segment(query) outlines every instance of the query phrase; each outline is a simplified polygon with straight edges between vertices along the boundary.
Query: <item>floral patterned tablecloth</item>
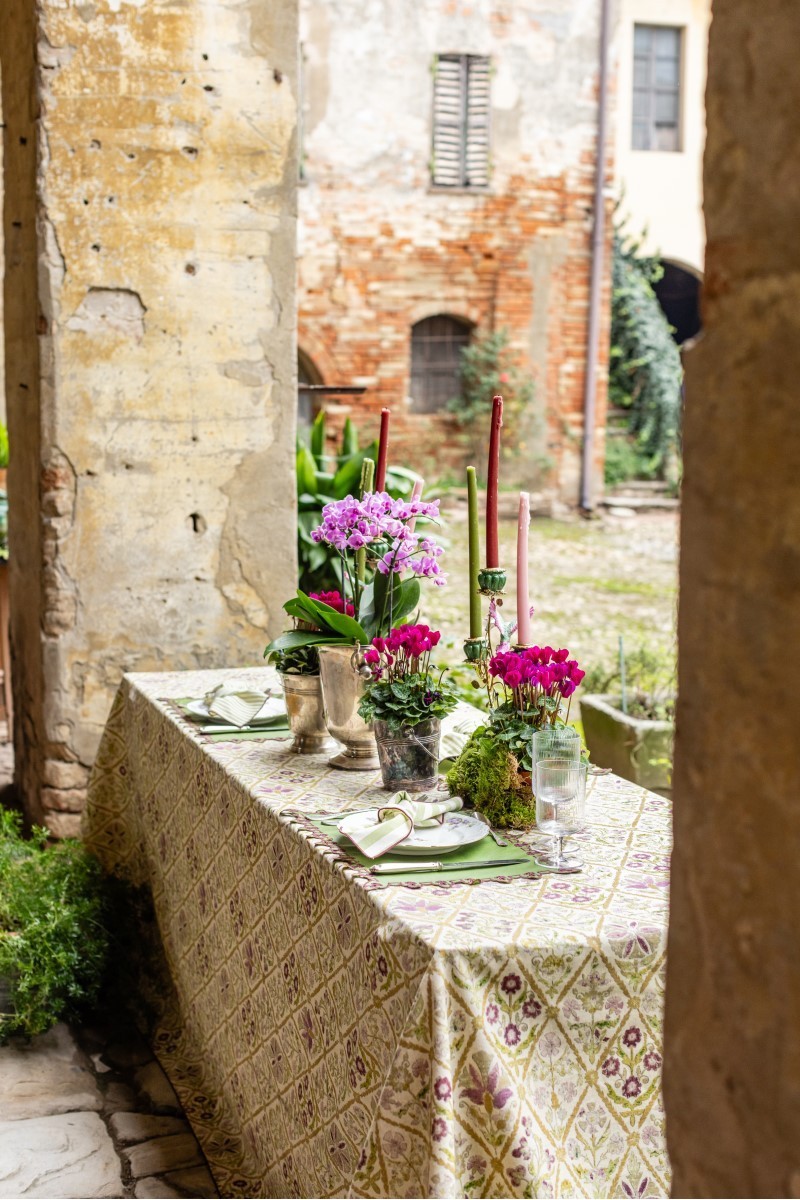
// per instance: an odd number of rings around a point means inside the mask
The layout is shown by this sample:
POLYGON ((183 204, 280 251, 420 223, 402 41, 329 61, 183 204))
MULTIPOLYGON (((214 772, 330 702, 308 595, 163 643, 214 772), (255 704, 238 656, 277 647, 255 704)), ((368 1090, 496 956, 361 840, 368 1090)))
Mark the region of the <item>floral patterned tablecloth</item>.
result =
MULTIPOLYGON (((222 1196, 667 1196, 669 1187, 660 1086, 670 824, 669 802, 611 775, 590 780, 582 875, 498 882, 376 886, 326 853, 293 814, 332 811, 380 797, 375 776, 330 770, 323 757, 291 756, 284 740, 205 743, 164 699, 204 693, 230 671, 126 676, 116 697, 94 769, 85 821, 86 840, 108 868, 150 889, 174 994, 159 1015, 155 1046, 206 1153, 222 1196)), ((247 687, 276 683, 269 668, 235 673, 247 687)))

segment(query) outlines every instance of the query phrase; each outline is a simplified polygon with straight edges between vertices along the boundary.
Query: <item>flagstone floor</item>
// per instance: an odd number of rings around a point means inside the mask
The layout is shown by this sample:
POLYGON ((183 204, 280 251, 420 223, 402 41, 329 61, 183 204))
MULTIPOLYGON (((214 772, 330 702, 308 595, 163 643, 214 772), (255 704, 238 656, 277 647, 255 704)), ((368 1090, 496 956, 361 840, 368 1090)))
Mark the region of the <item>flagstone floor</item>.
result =
POLYGON ((217 1197, 216 1187, 171 1086, 143 1040, 132 1029, 109 1022, 73 1030, 62 1024, 27 1044, 19 1042, 0 1048, 0 1197, 104 1198, 109 1197, 217 1197))

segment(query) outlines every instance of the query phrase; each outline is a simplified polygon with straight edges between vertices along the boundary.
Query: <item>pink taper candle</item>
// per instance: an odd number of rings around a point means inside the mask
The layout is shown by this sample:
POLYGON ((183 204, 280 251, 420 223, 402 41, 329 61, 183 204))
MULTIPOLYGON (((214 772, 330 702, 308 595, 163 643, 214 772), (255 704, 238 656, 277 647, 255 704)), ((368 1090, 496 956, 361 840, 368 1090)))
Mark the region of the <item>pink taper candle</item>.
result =
POLYGON ((532 645, 532 632, 530 616, 530 603, 528 569, 529 528, 530 520, 530 497, 528 492, 520 492, 519 497, 518 529, 517 536, 517 614, 518 618, 517 641, 518 645, 532 645))
POLYGON ((387 466, 390 412, 389 408, 382 408, 381 414, 378 456, 375 480, 375 491, 380 492, 385 489, 385 485, 387 466))
MULTIPOLYGON (((411 498, 412 503, 421 499, 424 484, 424 480, 420 479, 414 483, 411 498)), ((414 532, 416 524, 416 518, 414 515, 409 522, 409 528, 411 532, 414 532)))
POLYGON ((498 493, 500 450, 500 428, 502 424, 503 398, 497 394, 493 399, 487 481, 486 518, 486 568, 499 567, 498 493))

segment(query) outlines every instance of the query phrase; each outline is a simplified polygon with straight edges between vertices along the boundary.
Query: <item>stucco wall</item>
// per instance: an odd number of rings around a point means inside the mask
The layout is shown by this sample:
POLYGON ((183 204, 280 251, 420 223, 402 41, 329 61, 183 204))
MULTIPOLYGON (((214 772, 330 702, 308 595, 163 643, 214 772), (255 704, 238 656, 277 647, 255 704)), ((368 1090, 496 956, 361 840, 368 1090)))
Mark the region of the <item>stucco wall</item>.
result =
POLYGON ((29 807, 59 833, 75 831, 86 776, 121 671, 254 662, 274 629, 294 570, 293 447, 295 416, 295 163, 297 30, 294 5, 212 0, 40 0, 35 22, 27 0, 5 0, 0 15, 7 173, 5 217, 8 410, 14 450, 10 473, 13 641, 18 763, 29 807))
MULTIPOLYGON (((420 0, 416 4, 382 0, 333 0, 301 7, 304 68, 304 147, 307 182, 301 190, 299 340, 328 383, 356 383, 368 387, 363 400, 349 404, 347 410, 372 433, 381 405, 393 408, 397 450, 434 477, 464 458, 452 421, 409 413, 410 325, 428 315, 446 312, 474 323, 480 333, 505 327, 520 366, 535 378, 538 421, 529 420, 518 459, 506 473, 537 487, 547 478, 572 503, 577 502, 587 330, 592 194, 597 124, 599 5, 596 0, 552 4, 552 0, 420 0), (445 193, 430 186, 433 65, 436 54, 458 52, 491 56, 491 184, 486 193, 445 193)), ((597 450, 602 455, 605 400, 603 361, 599 370, 597 450)))
POLYGON ((798 141, 800 9, 795 0, 766 0, 757 6, 734 0, 715 0, 710 44, 705 171, 707 242, 704 336, 687 358, 679 634, 679 694, 674 785, 675 826, 666 1008, 665 1089, 669 1151, 674 1171, 674 1196, 800 1196, 800 831, 797 686, 800 672, 800 431, 797 382, 800 377, 800 145, 798 141))
POLYGON ((617 189, 621 202, 620 215, 627 218, 629 233, 640 239, 646 251, 702 274, 705 236, 702 207, 702 163, 705 135, 705 93, 708 32, 712 0, 621 0, 617 48, 618 58, 616 140, 617 189), (632 150, 633 52, 634 24, 678 26, 683 29, 680 131, 680 150, 673 152, 632 150))

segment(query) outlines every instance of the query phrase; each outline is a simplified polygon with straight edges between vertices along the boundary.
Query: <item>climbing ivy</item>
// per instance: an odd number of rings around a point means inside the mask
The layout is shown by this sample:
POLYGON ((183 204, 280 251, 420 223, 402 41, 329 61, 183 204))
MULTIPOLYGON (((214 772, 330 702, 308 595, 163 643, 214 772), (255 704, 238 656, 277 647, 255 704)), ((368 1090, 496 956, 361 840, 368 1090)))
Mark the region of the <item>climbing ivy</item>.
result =
POLYGON ((609 381, 610 414, 606 480, 610 483, 619 482, 621 477, 665 478, 678 451, 680 430, 682 370, 680 355, 669 324, 656 296, 653 286, 664 273, 658 260, 643 253, 640 244, 625 235, 622 224, 618 223, 614 230, 609 381))

